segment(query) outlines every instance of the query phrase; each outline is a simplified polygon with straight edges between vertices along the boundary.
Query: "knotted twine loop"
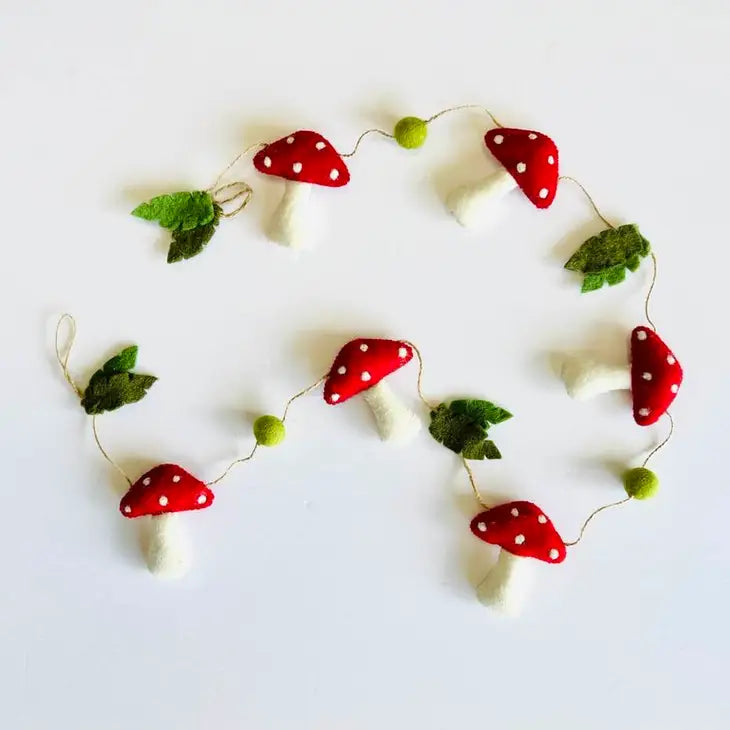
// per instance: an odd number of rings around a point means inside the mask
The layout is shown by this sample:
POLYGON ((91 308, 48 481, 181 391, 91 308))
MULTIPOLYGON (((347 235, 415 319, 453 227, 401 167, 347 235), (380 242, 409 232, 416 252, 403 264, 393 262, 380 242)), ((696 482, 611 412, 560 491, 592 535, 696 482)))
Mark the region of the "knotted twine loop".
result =
POLYGON ((234 181, 209 190, 214 202, 221 208, 221 216, 228 218, 233 217, 243 210, 250 201, 253 195, 253 190, 250 185, 243 181, 234 181), (237 200, 237 205, 231 209, 226 211, 222 207, 227 203, 231 203, 237 200))
MULTIPOLYGON (((64 312, 58 320, 55 333, 55 350, 57 359, 63 373, 64 377, 80 400, 83 398, 83 391, 71 376, 68 363, 75 340, 77 331, 76 322, 72 315, 64 312), (69 327, 69 334, 66 346, 62 348, 60 342, 60 331, 66 322, 69 327)), ((97 415, 93 415, 91 420, 93 437, 97 447, 105 460, 119 472, 131 488, 133 482, 120 465, 110 456, 101 443, 97 428, 97 415)))

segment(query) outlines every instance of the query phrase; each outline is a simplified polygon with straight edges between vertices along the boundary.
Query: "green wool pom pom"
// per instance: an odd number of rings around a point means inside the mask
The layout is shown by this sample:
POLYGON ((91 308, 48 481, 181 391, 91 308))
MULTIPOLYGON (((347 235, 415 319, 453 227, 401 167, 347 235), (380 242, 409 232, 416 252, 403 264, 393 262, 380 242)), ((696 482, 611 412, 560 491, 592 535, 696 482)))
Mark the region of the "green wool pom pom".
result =
POLYGON ((422 146, 426 139, 427 135, 427 126, 425 121, 417 117, 410 116, 403 118, 396 123, 394 130, 394 136, 398 144, 404 148, 409 149, 414 149, 422 146))
POLYGON ((286 432, 285 425, 278 417, 271 415, 265 415, 256 419, 253 425, 253 429, 256 440, 259 445, 268 447, 278 445, 284 440, 286 432))
POLYGON ((648 499, 654 496, 657 492, 659 488, 659 480, 656 474, 652 471, 643 467, 631 469, 625 473, 623 478, 625 490, 630 497, 641 500, 648 499))

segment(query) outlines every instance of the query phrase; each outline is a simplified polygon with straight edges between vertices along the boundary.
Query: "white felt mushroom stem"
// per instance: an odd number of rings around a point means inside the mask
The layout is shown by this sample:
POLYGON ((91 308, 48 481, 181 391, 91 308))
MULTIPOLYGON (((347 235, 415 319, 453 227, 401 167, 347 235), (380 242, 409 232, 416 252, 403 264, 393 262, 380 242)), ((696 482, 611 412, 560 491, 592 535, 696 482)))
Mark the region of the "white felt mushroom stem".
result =
POLYGON ((150 572, 159 577, 169 579, 174 579, 182 577, 188 572, 191 561, 191 549, 186 532, 178 515, 170 513, 151 516, 145 558, 150 572))
POLYGON ((571 358, 564 363, 561 369, 561 375, 569 395, 578 400, 585 400, 600 394, 616 390, 631 390, 631 374, 629 365, 609 365, 586 358, 571 358))
POLYGON ((461 225, 470 228, 474 228, 483 226, 496 216, 500 200, 508 193, 518 187, 512 175, 506 169, 501 169, 491 175, 475 183, 464 185, 458 188, 448 195, 446 202, 447 207, 461 225))
POLYGON ((521 611, 532 582, 532 567, 529 563, 531 558, 518 557, 505 550, 501 550, 497 562, 477 587, 477 594, 480 601, 484 604, 506 615, 515 616, 521 611))
POLYGON ((309 243, 311 222, 310 217, 309 202, 312 184, 292 181, 286 181, 283 195, 280 202, 272 216, 269 231, 269 237, 274 241, 283 245, 296 248, 305 246, 309 243))
POLYGON ((376 421, 376 426, 382 440, 397 443, 404 443, 409 441, 417 434, 421 427, 421 423, 415 413, 411 410, 397 397, 386 383, 381 381, 363 393, 364 400, 370 408, 376 421))

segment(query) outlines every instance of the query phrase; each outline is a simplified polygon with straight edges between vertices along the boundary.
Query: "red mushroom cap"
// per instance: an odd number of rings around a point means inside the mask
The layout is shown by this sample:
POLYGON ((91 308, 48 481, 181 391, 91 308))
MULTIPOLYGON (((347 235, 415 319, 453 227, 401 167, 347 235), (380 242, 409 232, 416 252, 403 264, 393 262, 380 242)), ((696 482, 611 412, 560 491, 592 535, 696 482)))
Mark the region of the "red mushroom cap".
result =
POLYGON ((556 193, 558 181, 558 150, 552 139, 537 131, 509 128, 497 128, 487 132, 485 139, 486 147, 510 174, 530 201, 538 208, 548 208, 552 203, 556 193))
POLYGON ((349 170, 340 156, 328 140, 316 132, 304 130, 299 130, 268 145, 254 156, 253 164, 259 172, 293 181, 331 187, 345 186, 350 180, 349 170))
POLYGON ((539 507, 529 501, 514 501, 484 511, 474 517, 470 525, 472 533, 485 542, 496 545, 519 557, 531 557, 550 563, 560 563, 566 558, 566 546, 550 520, 539 507))
POLYGON ((355 395, 374 386, 384 378, 408 363, 413 358, 413 347, 405 341, 378 339, 360 339, 349 341, 339 352, 327 377, 324 389, 324 398, 327 403, 335 404, 344 402, 355 395))
POLYGON ((129 518, 202 509, 209 507, 214 499, 214 494, 204 483, 179 466, 172 464, 163 464, 153 468, 141 476, 129 489, 120 502, 120 511, 124 516, 129 518))
POLYGON ((638 425, 647 426, 656 422, 667 410, 676 396, 683 378, 682 368, 674 355, 657 333, 648 327, 638 326, 632 332, 630 343, 631 383, 634 419, 638 425))

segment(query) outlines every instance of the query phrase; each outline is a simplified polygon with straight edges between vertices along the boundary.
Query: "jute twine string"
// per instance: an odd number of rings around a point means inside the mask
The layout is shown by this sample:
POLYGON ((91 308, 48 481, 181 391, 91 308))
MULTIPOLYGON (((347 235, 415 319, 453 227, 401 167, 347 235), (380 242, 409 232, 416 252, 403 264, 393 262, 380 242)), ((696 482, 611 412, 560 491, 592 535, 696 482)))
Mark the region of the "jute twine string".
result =
MULTIPOLYGON (((57 359, 64 376, 80 401, 83 397, 83 391, 76 383, 70 373, 68 363, 75 339, 77 330, 75 319, 69 313, 64 313, 60 318, 57 324, 55 334, 55 350, 57 359), (69 334, 65 348, 60 347, 60 330, 65 323, 69 325, 69 334)), ((106 461, 119 472, 130 486, 134 483, 122 468, 107 452, 101 444, 97 428, 97 415, 92 415, 92 431, 94 440, 98 449, 106 461)))

